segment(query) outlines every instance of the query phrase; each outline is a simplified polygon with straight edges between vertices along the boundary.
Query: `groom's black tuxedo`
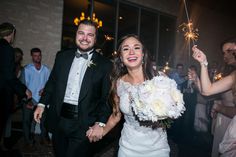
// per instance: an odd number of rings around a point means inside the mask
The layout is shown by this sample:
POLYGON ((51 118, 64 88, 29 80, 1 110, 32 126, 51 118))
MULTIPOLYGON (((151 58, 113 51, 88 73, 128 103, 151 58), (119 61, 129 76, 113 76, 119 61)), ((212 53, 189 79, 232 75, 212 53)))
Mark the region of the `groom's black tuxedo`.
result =
MULTIPOLYGON (((86 133, 90 126, 94 125, 95 122, 101 122, 106 123, 108 118, 111 113, 111 109, 107 102, 110 85, 109 76, 111 69, 112 65, 110 61, 95 51, 93 53, 91 60, 94 63, 88 66, 84 76, 82 82, 78 103, 78 119, 76 122, 76 126, 73 126, 80 132, 79 135, 81 139, 87 140, 86 133)), ((45 123, 48 130, 54 134, 58 131, 58 125, 68 125, 66 124, 59 124, 62 122, 61 113, 64 98, 69 74, 72 63, 75 56, 76 49, 69 50, 63 51, 57 53, 53 69, 50 76, 48 81, 45 86, 43 94, 39 102, 49 106, 46 113, 46 119, 45 123)))

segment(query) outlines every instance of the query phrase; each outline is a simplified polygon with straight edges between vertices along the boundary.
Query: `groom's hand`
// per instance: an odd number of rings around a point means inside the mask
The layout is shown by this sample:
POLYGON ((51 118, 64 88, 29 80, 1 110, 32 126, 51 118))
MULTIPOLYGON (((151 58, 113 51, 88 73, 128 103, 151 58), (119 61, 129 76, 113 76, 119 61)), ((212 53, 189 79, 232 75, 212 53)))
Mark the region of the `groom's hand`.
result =
POLYGON ((91 128, 87 131, 86 135, 89 139, 90 142, 96 142, 102 139, 103 135, 103 132, 104 128, 100 126, 96 123, 94 126, 90 127, 91 128))

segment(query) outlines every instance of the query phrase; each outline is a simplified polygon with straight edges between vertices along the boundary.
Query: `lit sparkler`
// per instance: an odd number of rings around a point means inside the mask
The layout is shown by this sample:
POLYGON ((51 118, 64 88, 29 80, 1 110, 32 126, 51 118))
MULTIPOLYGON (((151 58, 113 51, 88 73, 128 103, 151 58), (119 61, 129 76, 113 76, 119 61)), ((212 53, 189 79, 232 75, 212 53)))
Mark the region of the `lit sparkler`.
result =
POLYGON ((185 39, 189 41, 190 40, 192 40, 194 42, 198 40, 199 35, 197 27, 195 30, 193 27, 193 23, 191 22, 187 23, 184 23, 179 26, 184 33, 184 35, 185 39))
POLYGON ((180 28, 182 32, 184 32, 185 41, 186 39, 188 42, 188 65, 190 65, 191 51, 191 43, 190 43, 192 40, 192 44, 195 45, 195 41, 197 41, 199 36, 198 29, 193 27, 193 22, 190 20, 187 7, 186 2, 186 0, 183 0, 185 12, 186 12, 187 22, 188 23, 184 23, 179 26, 179 30, 180 28))
POLYGON ((194 46, 195 43, 193 42, 197 41, 199 36, 198 29, 193 27, 193 22, 190 20, 187 7, 186 2, 187 1, 183 0, 184 4, 184 6, 187 18, 188 23, 184 23, 179 26, 180 29, 184 32, 184 36, 187 41, 192 41, 194 46))

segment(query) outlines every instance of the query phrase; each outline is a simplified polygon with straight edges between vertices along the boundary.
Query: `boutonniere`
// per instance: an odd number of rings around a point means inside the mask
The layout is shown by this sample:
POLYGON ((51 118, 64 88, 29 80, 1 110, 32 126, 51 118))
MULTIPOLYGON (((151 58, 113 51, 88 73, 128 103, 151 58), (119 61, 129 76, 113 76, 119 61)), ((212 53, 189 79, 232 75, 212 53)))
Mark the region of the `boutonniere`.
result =
POLYGON ((92 61, 94 60, 89 60, 87 64, 88 67, 96 66, 96 64, 92 61))

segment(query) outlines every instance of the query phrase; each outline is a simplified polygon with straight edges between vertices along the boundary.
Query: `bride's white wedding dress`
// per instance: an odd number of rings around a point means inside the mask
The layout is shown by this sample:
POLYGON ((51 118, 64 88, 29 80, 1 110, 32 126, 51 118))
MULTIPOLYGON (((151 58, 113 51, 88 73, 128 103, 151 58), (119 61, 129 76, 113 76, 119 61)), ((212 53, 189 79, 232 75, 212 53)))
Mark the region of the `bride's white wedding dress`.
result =
POLYGON ((123 114, 124 114, 125 122, 121 133, 121 137, 119 142, 119 146, 118 157, 169 157, 170 150, 167 139, 167 135, 166 131, 161 128, 155 129, 147 128, 149 127, 140 126, 138 121, 135 118, 131 108, 129 94, 131 92, 138 92, 138 90, 142 90, 143 83, 138 85, 132 85, 129 83, 122 80, 118 80, 117 85, 117 93, 120 98, 120 109, 123 114))

